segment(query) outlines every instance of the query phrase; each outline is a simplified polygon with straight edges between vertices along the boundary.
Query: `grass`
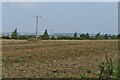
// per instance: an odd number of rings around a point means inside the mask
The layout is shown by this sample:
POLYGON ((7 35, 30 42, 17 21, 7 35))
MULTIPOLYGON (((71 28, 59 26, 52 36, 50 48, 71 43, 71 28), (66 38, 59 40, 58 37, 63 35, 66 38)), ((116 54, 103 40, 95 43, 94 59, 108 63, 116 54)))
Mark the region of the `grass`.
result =
MULTIPOLYGON (((44 40, 41 40, 37 42, 23 41, 3 41, 3 47, 2 51, 3 59, 3 77, 7 78, 11 77, 16 78, 26 77, 43 78, 47 78, 45 77, 52 78, 54 77, 59 78, 87 78, 85 77, 94 78, 98 78, 99 76, 99 69, 98 64, 102 62, 105 58, 105 53, 113 59, 113 65, 116 65, 117 63, 117 48, 118 43, 117 41, 113 41, 101 40, 102 41, 96 40, 93 41, 91 40, 82 41, 78 40, 74 41, 64 40, 55 41, 57 40, 50 41, 48 40, 42 41, 44 40)), ((115 76, 116 74, 116 70, 114 74, 115 76)))

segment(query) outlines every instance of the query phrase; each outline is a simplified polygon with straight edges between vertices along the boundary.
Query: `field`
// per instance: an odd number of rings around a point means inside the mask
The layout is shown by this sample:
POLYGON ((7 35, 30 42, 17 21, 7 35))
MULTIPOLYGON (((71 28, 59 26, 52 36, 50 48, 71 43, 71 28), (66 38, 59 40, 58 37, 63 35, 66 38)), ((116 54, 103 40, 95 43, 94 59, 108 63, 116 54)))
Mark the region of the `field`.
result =
POLYGON ((34 78, 54 78, 52 77, 61 78, 69 78, 73 77, 74 78, 78 78, 85 77, 94 78, 98 77, 99 73, 100 73, 98 65, 99 64, 105 60, 105 54, 106 54, 113 59, 113 62, 115 66, 117 62, 118 42, 117 40, 74 40, 76 41, 68 40, 57 40, 59 41, 53 40, 44 40, 35 42, 25 41, 7 41, 3 40, 2 45, 2 50, 3 68, 2 66, 3 73, 3 77, 6 78, 34 78))

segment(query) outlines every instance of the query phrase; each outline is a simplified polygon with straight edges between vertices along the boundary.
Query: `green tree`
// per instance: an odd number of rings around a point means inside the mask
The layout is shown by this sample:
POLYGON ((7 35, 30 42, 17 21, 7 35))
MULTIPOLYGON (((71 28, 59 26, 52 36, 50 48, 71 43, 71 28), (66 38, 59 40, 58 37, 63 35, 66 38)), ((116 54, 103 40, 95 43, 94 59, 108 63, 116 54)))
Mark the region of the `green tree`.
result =
POLYGON ((104 36, 105 39, 108 39, 108 35, 106 33, 104 36))
POLYGON ((74 35, 74 37, 77 37, 77 32, 75 32, 74 35))
POLYGON ((120 39, 120 34, 117 35, 118 39, 120 39))
POLYGON ((95 39, 100 39, 100 33, 97 33, 95 37, 97 38, 95 39))
POLYGON ((89 33, 86 33, 86 39, 89 39, 89 33))
POLYGON ((14 39, 17 39, 18 34, 17 29, 17 27, 12 33, 11 37, 14 39))
POLYGON ((52 35, 51 40, 54 40, 57 39, 53 36, 52 35))
POLYGON ((43 39, 47 39, 45 40, 49 39, 50 36, 48 34, 47 29, 46 29, 43 35, 43 39))
POLYGON ((86 34, 85 36, 85 34, 81 34, 80 37, 81 39, 85 39, 86 34))

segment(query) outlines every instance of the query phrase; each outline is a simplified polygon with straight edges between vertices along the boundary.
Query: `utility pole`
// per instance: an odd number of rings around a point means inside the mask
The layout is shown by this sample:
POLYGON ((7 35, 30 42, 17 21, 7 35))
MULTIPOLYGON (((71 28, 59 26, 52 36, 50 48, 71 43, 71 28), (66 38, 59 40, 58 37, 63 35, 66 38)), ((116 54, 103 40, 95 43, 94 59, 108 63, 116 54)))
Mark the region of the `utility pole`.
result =
POLYGON ((37 38, 38 34, 37 36, 38 32, 38 18, 41 18, 41 16, 36 16, 36 40, 37 38))

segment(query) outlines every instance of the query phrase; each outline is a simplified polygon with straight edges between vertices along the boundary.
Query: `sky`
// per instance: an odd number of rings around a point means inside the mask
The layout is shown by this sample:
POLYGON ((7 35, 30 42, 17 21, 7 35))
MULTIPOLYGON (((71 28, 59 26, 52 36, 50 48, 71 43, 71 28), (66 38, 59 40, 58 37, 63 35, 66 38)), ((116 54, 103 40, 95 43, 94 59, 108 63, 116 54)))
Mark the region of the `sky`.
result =
POLYGON ((112 34, 117 34, 118 32, 118 9, 117 2, 3 2, 2 5, 2 32, 12 32, 16 27, 18 30, 18 32, 23 33, 35 33, 36 29, 36 16, 41 16, 43 17, 39 18, 38 31, 39 34, 43 33, 46 28, 48 30, 50 34, 55 33, 72 33, 76 32, 81 33, 97 33, 99 32, 105 34, 105 33, 112 34))

